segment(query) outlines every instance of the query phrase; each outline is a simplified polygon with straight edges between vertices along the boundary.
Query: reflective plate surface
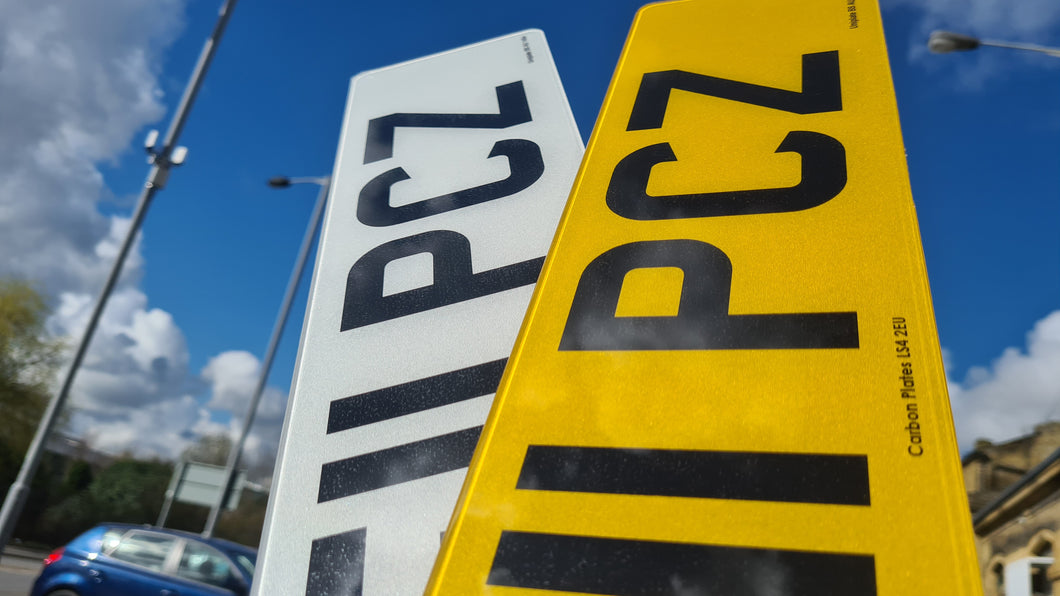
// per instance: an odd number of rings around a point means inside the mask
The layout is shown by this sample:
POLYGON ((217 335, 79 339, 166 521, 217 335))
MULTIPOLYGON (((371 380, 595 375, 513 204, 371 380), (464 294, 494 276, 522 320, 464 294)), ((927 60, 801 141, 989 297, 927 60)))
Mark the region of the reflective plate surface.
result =
POLYGON ((839 0, 827 2, 690 0, 646 6, 637 16, 467 479, 428 594, 523 594, 518 588, 566 593, 890 596, 980 593, 971 529, 878 7, 872 0, 839 0))
POLYGON ((256 594, 331 594, 398 595, 422 593, 474 449, 584 150, 542 32, 531 30, 354 77, 352 81, 327 214, 304 327, 269 508, 255 588, 256 594))

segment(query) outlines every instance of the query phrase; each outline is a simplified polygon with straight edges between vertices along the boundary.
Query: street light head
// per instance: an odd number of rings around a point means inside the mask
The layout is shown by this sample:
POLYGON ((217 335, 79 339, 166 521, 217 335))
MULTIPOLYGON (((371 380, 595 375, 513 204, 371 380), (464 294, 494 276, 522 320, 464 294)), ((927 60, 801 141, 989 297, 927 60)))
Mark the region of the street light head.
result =
POLYGON ((977 38, 965 35, 944 31, 935 31, 931 33, 927 44, 930 51, 937 53, 946 53, 958 51, 967 51, 976 49, 981 45, 981 41, 977 38))
POLYGON ((185 146, 179 146, 174 148, 170 154, 169 161, 171 165, 178 166, 183 164, 187 156, 188 150, 185 146))
POLYGON ((291 186, 291 181, 289 177, 285 176, 276 176, 268 180, 268 186, 275 188, 285 188, 291 186))
POLYGON ((155 147, 156 147, 159 135, 159 131, 152 129, 148 133, 145 139, 144 144, 146 152, 150 155, 155 154, 155 147))

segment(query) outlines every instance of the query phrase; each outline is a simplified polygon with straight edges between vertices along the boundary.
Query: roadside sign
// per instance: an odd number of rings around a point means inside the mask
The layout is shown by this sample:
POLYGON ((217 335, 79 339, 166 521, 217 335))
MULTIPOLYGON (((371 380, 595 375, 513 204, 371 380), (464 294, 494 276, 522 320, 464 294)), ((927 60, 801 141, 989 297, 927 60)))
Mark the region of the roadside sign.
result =
POLYGON ((504 588, 617 595, 669 594, 968 595, 980 593, 970 523, 878 7, 873 0, 829 2, 687 0, 647 6, 636 18, 477 451, 427 591, 428 595, 508 594, 504 588))
MULTIPOLYGON (((180 477, 176 481, 176 487, 173 497, 175 501, 211 507, 216 504, 225 481, 225 467, 191 462, 184 462, 174 474, 180 473, 180 477)), ((235 509, 238 505, 245 479, 245 471, 241 470, 238 474, 224 509, 231 511, 235 509)))
POLYGON ((332 187, 269 504, 254 594, 422 594, 465 474, 584 149, 542 32, 531 30, 356 76, 351 85, 332 187))
MULTIPOLYGON (((175 468, 165 495, 156 525, 164 528, 173 501, 211 507, 217 503, 226 479, 225 467, 185 461, 180 461, 175 468)), ((246 477, 246 470, 239 470, 225 505, 225 510, 232 511, 238 507, 246 477)))

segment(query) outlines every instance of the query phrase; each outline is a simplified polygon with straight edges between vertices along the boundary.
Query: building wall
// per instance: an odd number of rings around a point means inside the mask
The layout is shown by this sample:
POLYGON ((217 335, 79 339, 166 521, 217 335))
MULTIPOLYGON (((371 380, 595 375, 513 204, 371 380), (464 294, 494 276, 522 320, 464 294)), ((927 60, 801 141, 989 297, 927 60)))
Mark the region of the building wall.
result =
MULTIPOLYGON (((977 547, 985 596, 1030 596, 1025 594, 1009 594, 1004 591, 1004 571, 1014 562, 1031 557, 1051 557, 1060 526, 1060 499, 1052 502, 1019 518, 1000 528, 989 536, 976 537, 977 547)), ((1045 582, 1052 591, 1037 591, 1033 594, 1045 594, 1060 595, 1060 565, 1055 558, 1046 571, 1045 582)))
MULTIPOLYGON (((976 533, 976 546, 985 596, 1028 596, 1024 594, 1006 594, 1004 587, 1004 570, 1018 571, 1019 565, 1009 566, 1016 562, 1031 557, 1053 557, 1055 541, 1060 537, 1060 491, 1052 491, 1033 498, 1030 502, 1018 505, 1026 509, 1011 511, 1012 519, 984 534, 976 533)), ((994 500, 1026 472, 1048 457, 1060 447, 1060 422, 1050 422, 1038 426, 1032 434, 1001 444, 979 441, 972 455, 965 459, 964 477, 973 513, 994 500)), ((1060 565, 1055 558, 1038 586, 1040 590, 1052 589, 1051 594, 1060 596, 1060 565)), ((1010 501, 999 506, 1015 507, 1014 503, 1010 501)), ((1051 592, 1039 590, 1036 594, 1051 592)))
POLYGON ((973 506, 973 512, 977 509, 976 502, 987 500, 980 497, 998 494, 1055 451, 1060 448, 1060 420, 1037 425, 1031 434, 1007 442, 995 444, 986 440, 977 441, 973 453, 966 458, 964 468, 965 487, 973 506))

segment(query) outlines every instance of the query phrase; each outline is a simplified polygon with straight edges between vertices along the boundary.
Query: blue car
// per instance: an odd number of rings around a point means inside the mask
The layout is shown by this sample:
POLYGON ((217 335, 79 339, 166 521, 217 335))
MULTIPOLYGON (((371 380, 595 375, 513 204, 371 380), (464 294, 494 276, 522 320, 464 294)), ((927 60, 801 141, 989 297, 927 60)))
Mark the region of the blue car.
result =
POLYGON ((34 584, 31 596, 227 596, 248 594, 256 559, 256 550, 219 539, 207 539, 185 532, 124 524, 102 524, 84 533, 65 546, 54 551, 44 560, 44 568, 34 584))

